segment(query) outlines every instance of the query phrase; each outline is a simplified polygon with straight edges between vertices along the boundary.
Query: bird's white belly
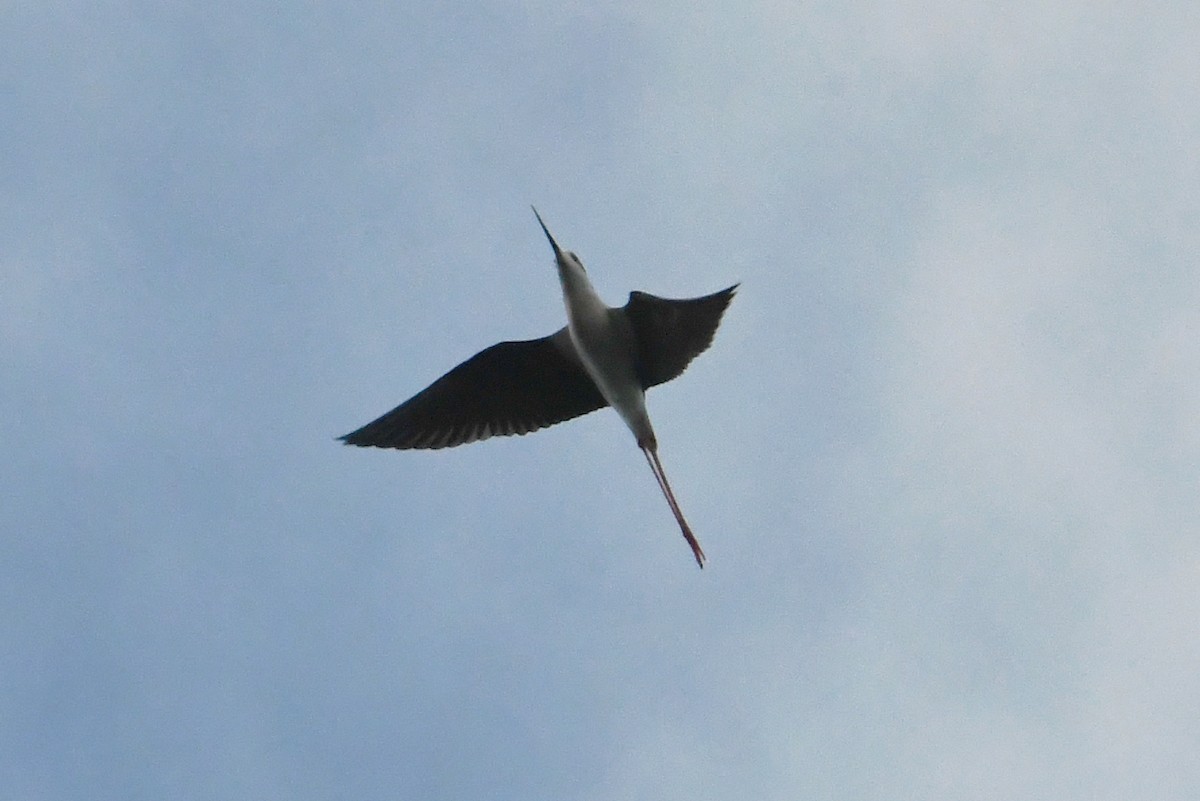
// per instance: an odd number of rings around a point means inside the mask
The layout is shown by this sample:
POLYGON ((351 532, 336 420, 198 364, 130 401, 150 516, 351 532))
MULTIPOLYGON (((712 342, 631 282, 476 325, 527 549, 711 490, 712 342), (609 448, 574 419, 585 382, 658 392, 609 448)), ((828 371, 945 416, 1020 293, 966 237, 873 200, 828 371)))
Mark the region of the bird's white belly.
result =
POLYGON ((569 314, 571 339, 585 368, 606 400, 616 410, 639 439, 652 434, 644 402, 644 393, 637 378, 634 367, 634 343, 628 332, 616 325, 606 306, 598 315, 589 309, 580 314, 569 314))

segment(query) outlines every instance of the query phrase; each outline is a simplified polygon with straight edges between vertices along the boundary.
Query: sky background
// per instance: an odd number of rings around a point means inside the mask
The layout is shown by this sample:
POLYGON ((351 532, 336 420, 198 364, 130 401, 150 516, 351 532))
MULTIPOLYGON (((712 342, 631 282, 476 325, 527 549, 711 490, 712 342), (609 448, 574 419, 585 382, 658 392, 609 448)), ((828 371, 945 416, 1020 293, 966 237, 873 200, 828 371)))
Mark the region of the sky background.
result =
POLYGON ((4 799, 575 799, 1197 799, 1200 791, 1200 10, 1194 2, 597 3, 5 3, 0 9, 0 784, 4 799), (334 442, 490 343, 545 335, 564 324, 560 290, 531 202, 613 306, 632 289, 685 298, 743 282, 710 351, 648 397, 666 469, 710 562, 698 571, 630 434, 610 409, 537 434, 437 452, 361 451, 334 442))

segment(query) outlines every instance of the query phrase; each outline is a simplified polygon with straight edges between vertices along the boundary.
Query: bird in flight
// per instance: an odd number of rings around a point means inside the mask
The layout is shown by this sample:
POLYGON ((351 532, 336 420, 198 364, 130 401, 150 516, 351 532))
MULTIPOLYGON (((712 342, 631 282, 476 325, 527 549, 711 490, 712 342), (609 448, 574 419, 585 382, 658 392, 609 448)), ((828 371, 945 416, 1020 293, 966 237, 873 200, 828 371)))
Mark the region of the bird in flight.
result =
POLYGON ((708 347, 738 284, 704 297, 671 300, 634 290, 623 307, 607 307, 593 288, 583 265, 575 253, 561 249, 534 208, 534 213, 553 251, 569 324, 548 336, 533 340, 501 342, 476 354, 394 409, 341 438, 344 443, 357 446, 402 449, 435 449, 458 446, 495 436, 522 435, 611 405, 632 431, 700 568, 707 558, 678 505, 659 458, 657 440, 645 406, 645 390, 680 376, 691 361, 708 347))

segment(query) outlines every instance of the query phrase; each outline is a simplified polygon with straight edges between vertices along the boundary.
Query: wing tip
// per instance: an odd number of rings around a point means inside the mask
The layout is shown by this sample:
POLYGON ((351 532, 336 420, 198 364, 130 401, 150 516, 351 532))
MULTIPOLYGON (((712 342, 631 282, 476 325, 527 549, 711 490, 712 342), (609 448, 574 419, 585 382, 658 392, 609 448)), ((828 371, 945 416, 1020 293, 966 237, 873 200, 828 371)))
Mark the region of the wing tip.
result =
POLYGON ((364 448, 375 447, 383 449, 385 448, 400 447, 396 445, 390 445, 370 436, 366 429, 368 426, 334 438, 336 442, 340 442, 343 446, 352 446, 364 448))

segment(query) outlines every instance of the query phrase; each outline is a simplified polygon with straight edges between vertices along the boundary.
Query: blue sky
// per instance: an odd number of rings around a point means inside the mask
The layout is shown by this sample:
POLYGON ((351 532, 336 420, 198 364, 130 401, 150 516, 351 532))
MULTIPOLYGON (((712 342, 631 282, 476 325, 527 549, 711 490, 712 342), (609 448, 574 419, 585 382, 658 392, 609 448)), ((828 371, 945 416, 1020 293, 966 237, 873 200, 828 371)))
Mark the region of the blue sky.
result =
POLYGON ((1200 481, 1200 161, 1200 14, 1191 3, 626 4, 50 4, 8 4, 0 16, 0 438, 7 456, 0 465, 0 784, 10 799, 519 799, 918 798, 1193 799, 1200 793, 1200 481), (614 306, 633 288, 681 298, 743 282, 711 351, 648 398, 665 466, 711 562, 698 572, 628 431, 610 410, 530 436, 431 453, 362 451, 334 442, 493 341, 543 336, 564 322, 558 284, 531 203, 614 306))

